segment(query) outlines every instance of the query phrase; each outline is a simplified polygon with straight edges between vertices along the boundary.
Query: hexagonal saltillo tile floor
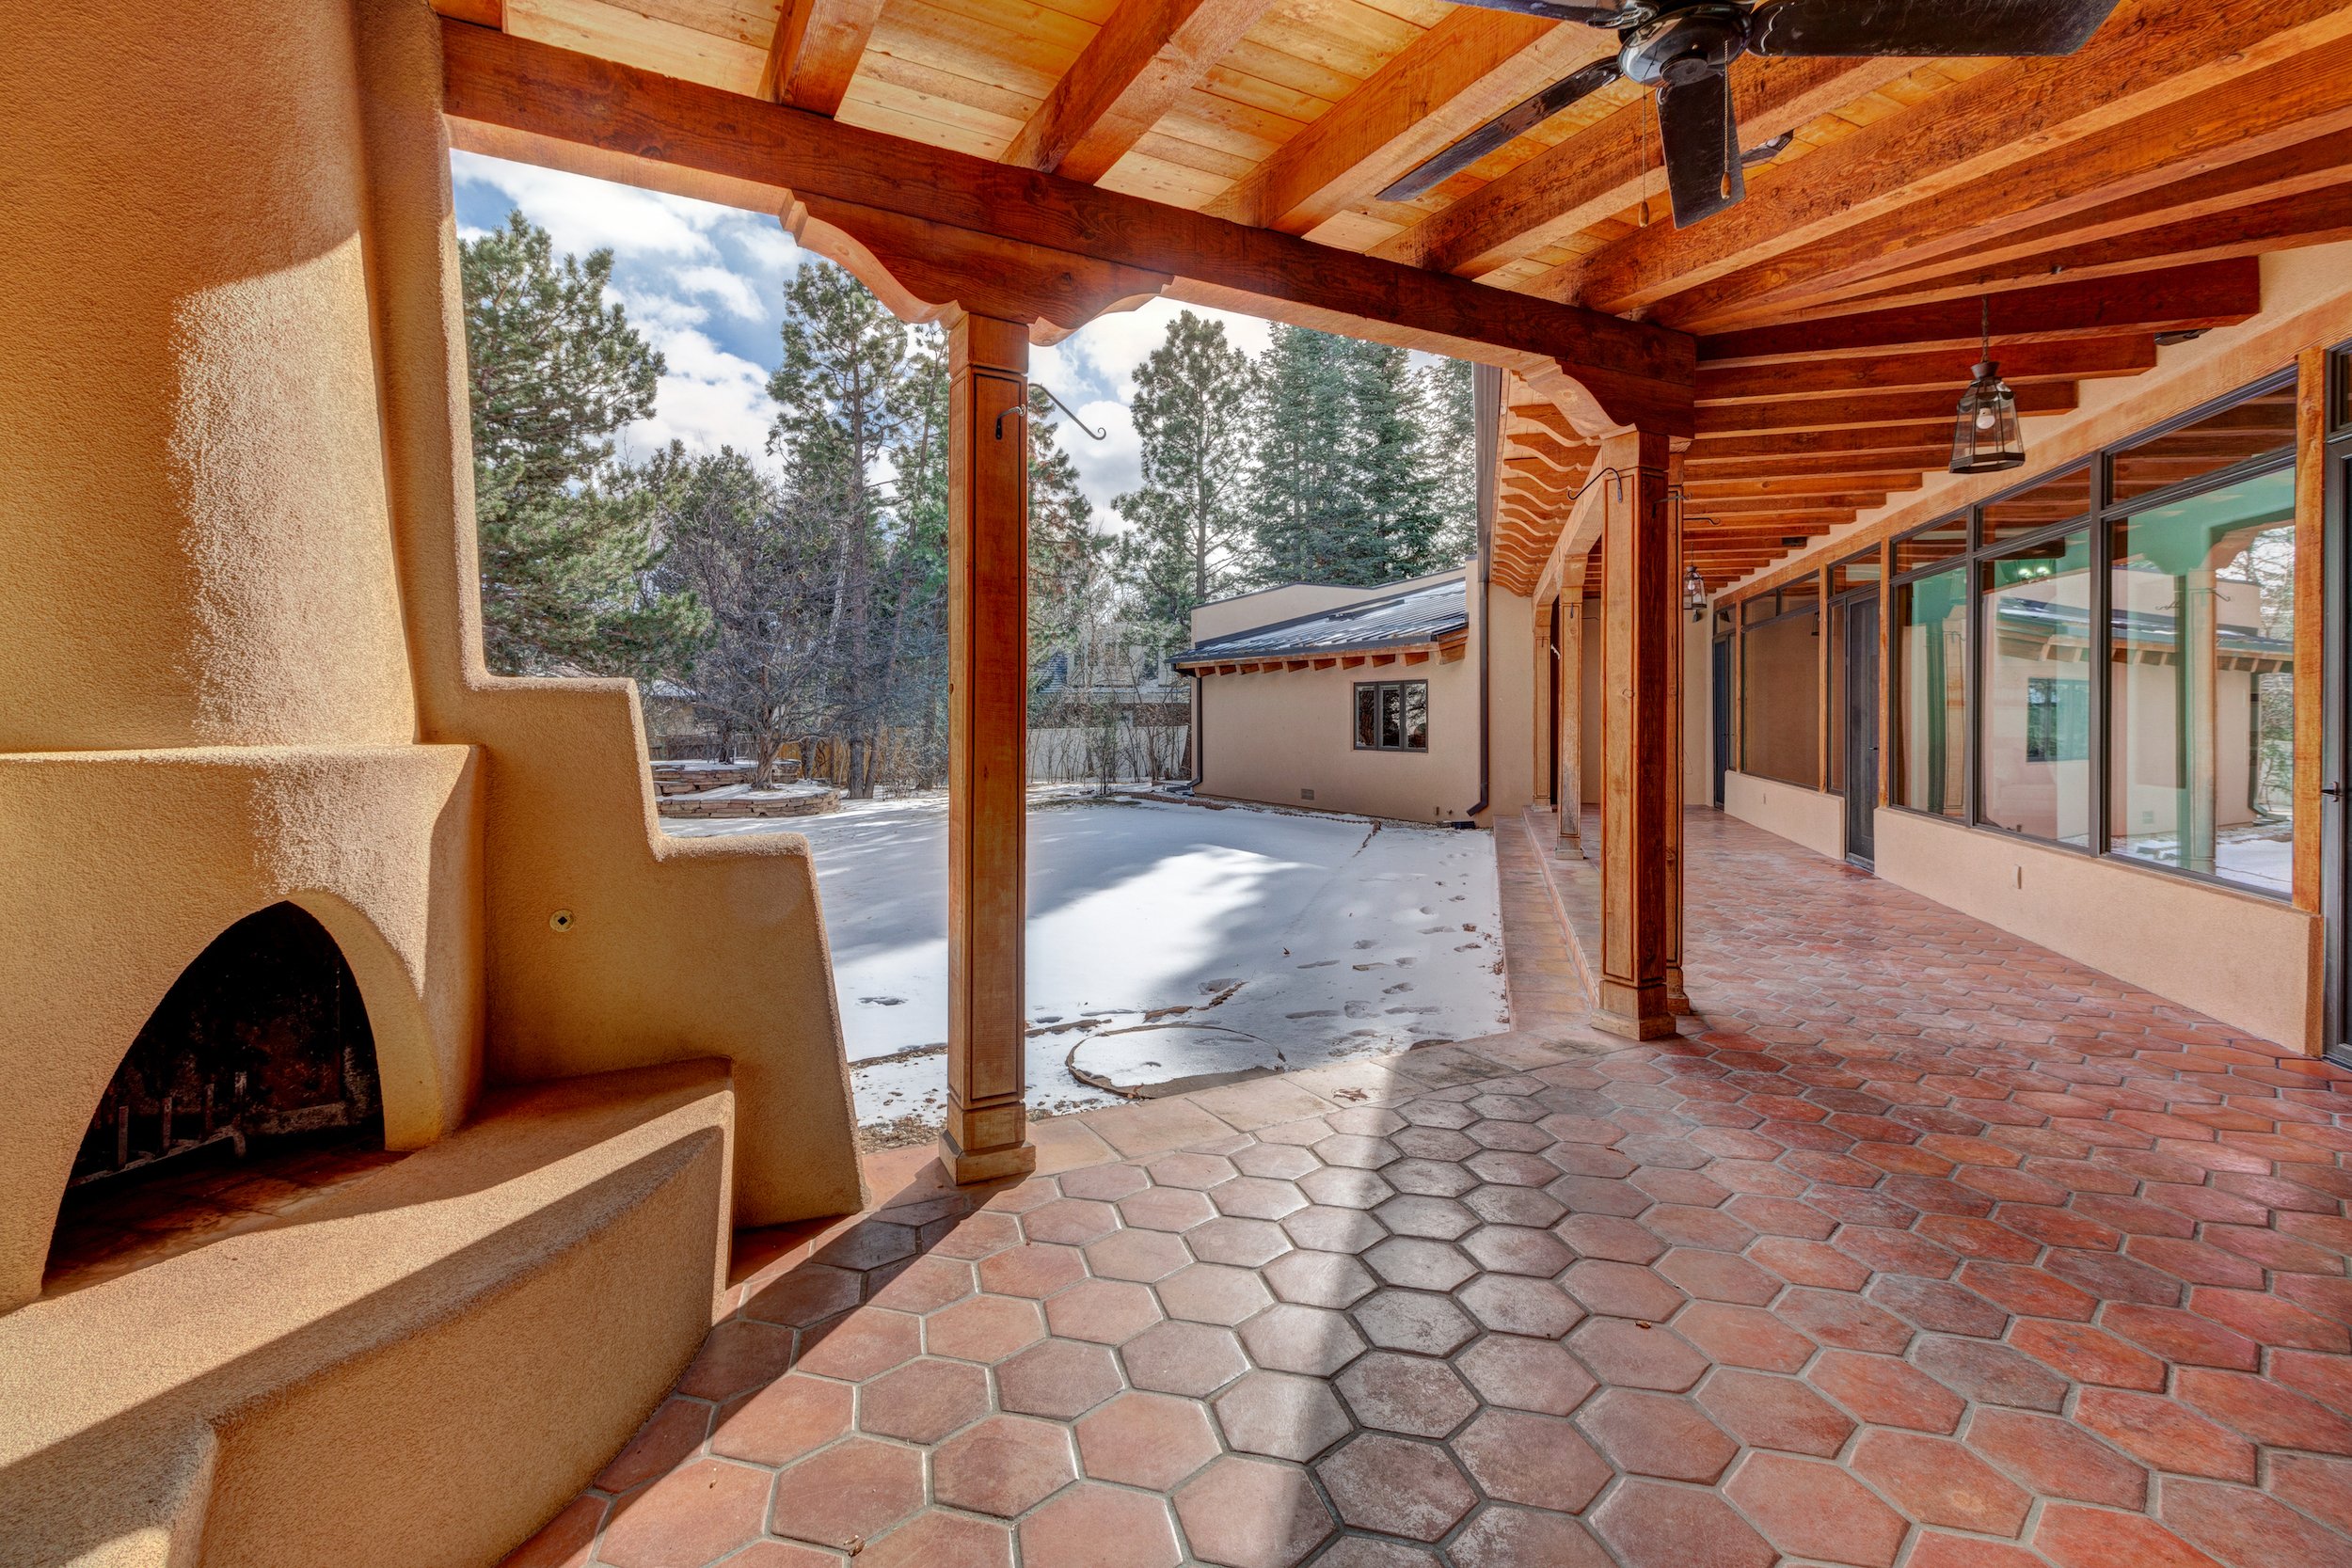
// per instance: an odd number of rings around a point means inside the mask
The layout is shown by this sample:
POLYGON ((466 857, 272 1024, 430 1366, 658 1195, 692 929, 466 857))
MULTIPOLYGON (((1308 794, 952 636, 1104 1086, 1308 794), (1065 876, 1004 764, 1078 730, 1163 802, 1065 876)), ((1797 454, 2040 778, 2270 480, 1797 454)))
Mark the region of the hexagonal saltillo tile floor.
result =
POLYGON ((698 1358, 631 1444, 513 1564, 778 1568, 1763 1568, 1781 1560, 1875 1568, 2307 1568, 2352 1563, 2352 1075, 2301 1060, 1709 813, 1690 818, 1692 994, 1707 1011, 1681 1037, 1634 1047, 1580 1027, 1552 981, 1568 964, 1530 837, 1500 833, 1517 1034, 1092 1117, 1051 1144, 1060 1172, 983 1192, 946 1191, 898 1160, 895 1197, 777 1255, 741 1282, 698 1358))

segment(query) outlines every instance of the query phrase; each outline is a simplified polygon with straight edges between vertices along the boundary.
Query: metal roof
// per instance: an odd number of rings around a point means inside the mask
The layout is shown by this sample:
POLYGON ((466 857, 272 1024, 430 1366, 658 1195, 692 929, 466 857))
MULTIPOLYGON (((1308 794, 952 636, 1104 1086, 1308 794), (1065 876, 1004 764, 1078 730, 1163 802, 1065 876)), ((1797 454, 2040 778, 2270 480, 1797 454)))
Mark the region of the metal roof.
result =
POLYGON ((1466 576, 1450 578, 1386 595, 1206 641, 1178 655, 1170 661, 1180 667, 1248 659, 1354 652, 1423 645, 1467 629, 1469 619, 1466 576))

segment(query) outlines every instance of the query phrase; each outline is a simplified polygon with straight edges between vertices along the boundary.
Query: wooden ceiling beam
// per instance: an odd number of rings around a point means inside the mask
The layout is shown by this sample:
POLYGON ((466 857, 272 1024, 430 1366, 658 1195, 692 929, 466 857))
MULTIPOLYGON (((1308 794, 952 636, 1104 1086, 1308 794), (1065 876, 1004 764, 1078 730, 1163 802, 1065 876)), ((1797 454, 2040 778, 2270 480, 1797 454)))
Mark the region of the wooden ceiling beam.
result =
MULTIPOLYGON (((1664 177, 1656 158, 1655 107, 1647 90, 1632 103, 1535 155, 1420 223, 1373 248, 1371 255, 1474 277, 1665 192, 1664 177)), ((1906 75, 1918 62, 1872 59, 1792 59, 1771 61, 1747 56, 1734 65, 1731 77, 1742 138, 1750 147, 1772 139, 1906 75)))
MULTIPOLYGON (((1875 428, 1898 423, 1928 421, 1940 416, 1948 421, 1957 412, 1958 391, 1938 391, 1862 394, 1845 398, 1813 398, 1708 405, 1698 409, 1698 436, 1776 432, 1818 432, 1850 428, 1875 428)), ((2043 414, 2072 411, 2077 404, 2076 387, 2071 382, 2034 384, 2014 388, 2020 414, 2043 414)))
POLYGON ((1091 183, 1099 180, 1238 43, 1269 6, 1271 0, 1122 0, 1016 135, 1003 156, 1008 163, 1091 183))
POLYGON ((2345 166, 2352 128, 2352 79, 2335 48, 2312 52, 2168 110, 2058 149, 2033 162, 2029 180, 2005 171, 1915 203, 1677 296, 1676 319, 1714 332, 1783 317, 1799 309, 1971 265, 2020 260, 2056 244, 2094 240, 2318 187, 2345 166))
MULTIPOLYGON (((2051 249, 2024 259, 1981 264, 1857 296, 1846 303, 1868 307, 1892 307, 1975 297, 2031 287, 2057 274, 2080 281, 2126 278, 2157 268, 2256 256, 2282 249, 2333 243, 2352 236, 2352 182, 2284 196, 2248 207, 2215 213, 2051 249)), ((2351 182, 2352 169, 2343 174, 2351 182)))
MULTIPOLYGON (((2205 262, 2137 275, 2127 283, 2098 279, 2061 282, 2000 294, 1990 313, 1996 353, 2016 344, 2102 336, 2138 336, 2236 325, 2261 310, 2260 264, 2251 258, 2205 262)), ((1966 350, 1979 344, 1981 317, 1978 303, 1972 299, 1826 316, 1703 338, 1697 353, 1705 367, 1813 362, 1826 356, 1867 357, 1905 351, 1966 350)))
POLYGON ((1816 151, 1785 171, 1758 171, 1743 202, 1689 230, 1652 225, 1606 247, 1578 266, 1573 296, 1612 312, 1658 306, 1664 320, 1679 319, 1668 302, 1679 294, 1979 179, 2018 169, 2070 144, 2170 107, 2285 59, 2352 37, 2352 8, 2336 0, 2207 0, 2192 7, 2174 0, 2125 0, 2082 50, 2071 56, 2010 60, 1816 151))
POLYGON ((760 91, 764 99, 829 117, 838 112, 882 8, 882 0, 785 0, 762 74, 760 91))
POLYGON ((1508 107, 1606 52, 1608 46, 1590 29, 1495 10, 1463 7, 1451 8, 1439 22, 1202 209, 1214 216, 1303 234, 1370 198, 1409 169, 1508 107))
POLYGON ((789 216, 798 233, 821 238, 869 282, 893 282, 917 304, 993 309, 1064 332, 1113 305, 1154 293, 1507 369, 1561 398, 1582 397, 1596 428, 1639 423, 1677 436, 1690 432, 1692 340, 1668 330, 1512 294, 1041 172, 971 156, 458 22, 443 21, 444 106, 453 144, 470 150, 789 216))
MULTIPOLYGON (((1829 358, 1796 363, 1701 365, 1697 394, 1700 404, 1903 390, 1950 389, 1955 400, 1971 380, 1978 351, 1973 346, 1868 357, 1829 358)), ((2155 368, 2158 354, 2152 335, 2020 344, 2000 354, 2001 372, 2014 386, 2048 381, 2136 374, 2155 368)))

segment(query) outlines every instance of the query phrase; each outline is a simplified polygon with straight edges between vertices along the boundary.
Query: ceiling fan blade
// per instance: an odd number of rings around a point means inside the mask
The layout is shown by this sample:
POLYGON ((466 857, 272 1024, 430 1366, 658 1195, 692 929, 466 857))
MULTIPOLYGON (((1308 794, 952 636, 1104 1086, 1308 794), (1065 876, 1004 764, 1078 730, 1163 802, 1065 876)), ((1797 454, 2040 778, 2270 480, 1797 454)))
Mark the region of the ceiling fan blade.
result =
POLYGON ((1661 135, 1676 226, 1685 229, 1738 202, 1744 195, 1742 161, 1738 154, 1730 86, 1727 75, 1716 71, 1688 83, 1661 82, 1657 96, 1661 135))
POLYGON ((1741 153, 1740 161, 1742 167, 1758 166, 1773 159, 1794 142, 1794 131, 1788 131, 1745 150, 1741 153))
POLYGON ((1597 27, 1617 27, 1623 21, 1619 7, 1555 3, 1551 0, 1460 0, 1460 2, 1488 8, 1506 10, 1549 20, 1580 23, 1597 27))
POLYGON ((2119 0, 1768 0, 1748 20, 1746 50, 1764 56, 1846 56, 1999 57, 2070 55, 2080 49, 2111 13, 2119 0))
POLYGON ((1621 75, 1616 56, 1597 60, 1534 94, 1422 163, 1380 192, 1378 198, 1391 202, 1412 199, 1593 92, 1616 80, 1621 75))

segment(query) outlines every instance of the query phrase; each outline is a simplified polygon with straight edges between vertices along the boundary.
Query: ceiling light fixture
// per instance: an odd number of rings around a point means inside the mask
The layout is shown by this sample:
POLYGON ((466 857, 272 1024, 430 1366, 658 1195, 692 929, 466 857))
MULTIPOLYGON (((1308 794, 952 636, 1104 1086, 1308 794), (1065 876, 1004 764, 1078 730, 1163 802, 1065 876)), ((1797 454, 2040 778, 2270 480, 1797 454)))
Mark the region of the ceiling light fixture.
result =
POLYGON ((1976 474, 2017 467, 2026 462, 2014 392, 2001 377, 1990 351, 1989 295, 1982 299, 1980 360, 1973 367, 1973 379, 1959 403, 1948 470, 1956 474, 1976 474))
POLYGON ((1694 624, 1703 620, 1708 607, 1708 597, 1705 583, 1694 564, 1687 568, 1684 582, 1684 605, 1692 613, 1692 619, 1694 624))

